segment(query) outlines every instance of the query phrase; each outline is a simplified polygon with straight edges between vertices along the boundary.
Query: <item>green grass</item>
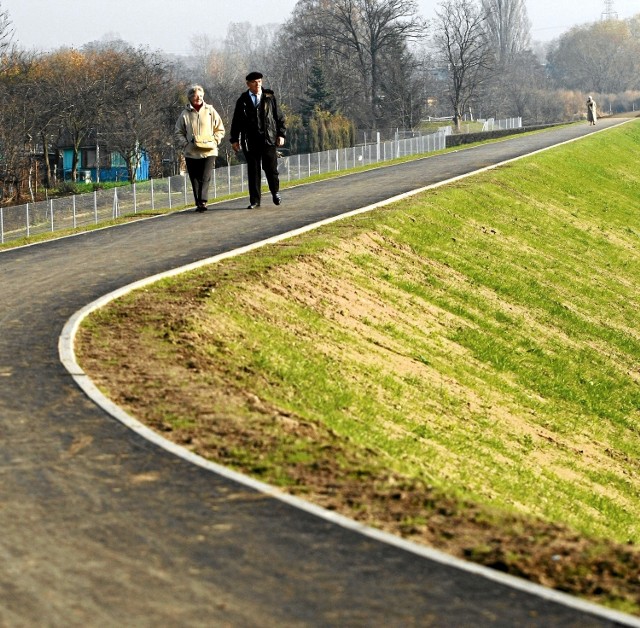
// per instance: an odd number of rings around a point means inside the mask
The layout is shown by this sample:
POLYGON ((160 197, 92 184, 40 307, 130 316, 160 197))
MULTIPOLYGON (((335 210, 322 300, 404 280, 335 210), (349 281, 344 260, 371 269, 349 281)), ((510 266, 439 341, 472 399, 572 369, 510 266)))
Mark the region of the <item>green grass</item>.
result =
POLYGON ((640 542, 640 436, 640 211, 640 175, 634 165, 640 157, 640 124, 633 123, 419 196, 296 239, 170 282, 174 290, 189 290, 190 282, 213 281, 217 287, 191 324, 210 360, 223 361, 237 385, 253 391, 288 412, 331 429, 353 448, 369 451, 392 470, 428 481, 458 496, 567 524, 585 535, 640 542))
POLYGON ((374 526, 398 516, 395 532, 412 538, 434 532, 429 544, 442 542, 457 555, 533 579, 628 612, 638 613, 637 559, 640 536, 640 216, 640 175, 634 165, 640 156, 640 121, 628 124, 288 240, 145 287, 90 315, 79 333, 79 363, 117 402, 181 444, 228 466, 321 503, 374 526), (419 503, 397 496, 418 486, 419 503))

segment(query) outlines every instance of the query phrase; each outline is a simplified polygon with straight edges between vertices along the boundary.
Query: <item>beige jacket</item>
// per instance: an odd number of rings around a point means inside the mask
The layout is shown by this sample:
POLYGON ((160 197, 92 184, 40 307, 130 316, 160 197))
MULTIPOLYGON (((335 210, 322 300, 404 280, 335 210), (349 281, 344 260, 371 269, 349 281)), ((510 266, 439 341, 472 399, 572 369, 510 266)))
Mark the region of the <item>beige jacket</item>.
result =
POLYGON ((190 103, 182 111, 175 125, 175 139, 176 145, 183 153, 186 158, 203 158, 218 155, 218 147, 224 136, 225 129, 221 118, 213 106, 206 103, 197 112, 190 103), (198 149, 193 142, 193 134, 210 134, 215 138, 216 146, 211 149, 198 149))

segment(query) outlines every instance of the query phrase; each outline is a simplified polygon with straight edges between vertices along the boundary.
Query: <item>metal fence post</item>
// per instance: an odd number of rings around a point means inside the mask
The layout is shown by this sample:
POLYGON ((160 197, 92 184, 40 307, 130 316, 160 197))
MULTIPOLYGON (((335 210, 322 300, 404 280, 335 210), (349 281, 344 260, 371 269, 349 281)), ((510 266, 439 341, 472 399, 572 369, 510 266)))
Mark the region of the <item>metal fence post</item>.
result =
POLYGON ((172 208, 171 195, 171 177, 168 177, 168 198, 169 210, 173 209, 172 208))
POLYGON ((152 179, 150 180, 151 186, 150 185, 151 193, 151 209, 154 210, 155 208, 154 188, 154 180, 152 179))
POLYGON ((3 209, 4 208, 0 207, 0 243, 4 243, 4 214, 3 209))
POLYGON ((114 188, 114 192, 112 210, 112 216, 114 219, 118 217, 119 210, 118 205, 118 203, 117 188, 114 188))
POLYGON ((137 199, 136 184, 134 181, 133 186, 133 198, 134 210, 134 214, 138 213, 137 212, 137 199))
POLYGON ((97 191, 93 191, 94 209, 94 216, 95 224, 98 224, 98 218, 97 199, 97 191))
POLYGON ((26 235, 28 238, 30 234, 29 223, 29 203, 27 203, 26 206, 26 235))

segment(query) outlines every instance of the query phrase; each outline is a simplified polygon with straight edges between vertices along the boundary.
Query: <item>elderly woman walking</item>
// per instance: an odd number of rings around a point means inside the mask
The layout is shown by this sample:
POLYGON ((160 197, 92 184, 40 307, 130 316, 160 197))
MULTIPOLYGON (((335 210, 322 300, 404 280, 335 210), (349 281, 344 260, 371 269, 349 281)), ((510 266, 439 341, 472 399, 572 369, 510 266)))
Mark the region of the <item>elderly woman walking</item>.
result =
POLYGON ((197 212, 207 211, 208 193, 211 176, 218 150, 218 146, 224 137, 225 129, 220 116, 213 106, 204 102, 204 89, 199 85, 194 85, 189 88, 187 95, 189 102, 180 114, 175 126, 176 145, 183 151, 187 170, 191 183, 197 212))
POLYGON ((587 108, 587 118, 590 124, 591 125, 595 125, 597 120, 597 112, 596 103, 594 99, 589 95, 586 102, 587 108))

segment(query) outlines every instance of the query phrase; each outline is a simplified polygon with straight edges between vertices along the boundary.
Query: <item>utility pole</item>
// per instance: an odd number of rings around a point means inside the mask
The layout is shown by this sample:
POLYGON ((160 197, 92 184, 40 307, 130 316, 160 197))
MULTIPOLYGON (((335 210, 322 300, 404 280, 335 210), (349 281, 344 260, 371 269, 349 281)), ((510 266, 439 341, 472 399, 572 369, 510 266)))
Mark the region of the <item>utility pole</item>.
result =
POLYGON ((602 21, 614 20, 618 20, 618 15, 613 6, 614 2, 613 0, 605 0, 605 8, 601 16, 602 21))

